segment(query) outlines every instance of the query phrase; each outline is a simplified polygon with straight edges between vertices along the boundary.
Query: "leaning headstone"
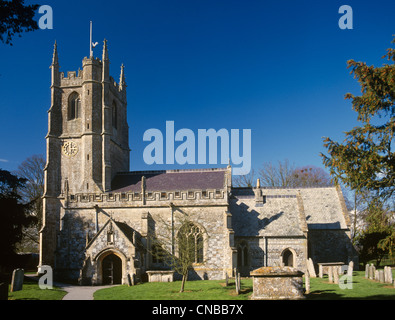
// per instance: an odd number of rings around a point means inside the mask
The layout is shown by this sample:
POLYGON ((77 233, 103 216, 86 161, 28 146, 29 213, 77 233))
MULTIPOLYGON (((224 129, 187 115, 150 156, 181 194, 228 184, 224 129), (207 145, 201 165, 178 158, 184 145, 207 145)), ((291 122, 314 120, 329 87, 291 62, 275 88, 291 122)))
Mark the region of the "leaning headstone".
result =
POLYGON ((15 269, 13 272, 12 276, 11 287, 11 292, 14 292, 22 290, 24 277, 24 269, 15 269))
POLYGON ((239 276, 240 278, 240 273, 236 273, 235 276, 235 282, 236 290, 236 294, 239 295, 240 289, 240 281, 239 276))
POLYGON ((379 281, 380 283, 384 283, 384 270, 380 270, 378 271, 379 275, 378 275, 379 277, 379 281))
POLYGON ((369 264, 366 264, 365 267, 365 277, 366 279, 369 278, 369 264))
POLYGON ((225 274, 225 286, 228 287, 229 283, 229 277, 227 271, 225 274))
POLYGON ((313 262, 311 258, 310 257, 307 261, 307 269, 309 273, 310 277, 315 278, 316 278, 316 274, 313 262))
POLYGON ((308 294, 310 293, 310 275, 308 269, 305 274, 305 286, 306 288, 305 293, 308 294))
POLYGON ((375 270, 375 273, 374 280, 379 281, 379 270, 375 270))

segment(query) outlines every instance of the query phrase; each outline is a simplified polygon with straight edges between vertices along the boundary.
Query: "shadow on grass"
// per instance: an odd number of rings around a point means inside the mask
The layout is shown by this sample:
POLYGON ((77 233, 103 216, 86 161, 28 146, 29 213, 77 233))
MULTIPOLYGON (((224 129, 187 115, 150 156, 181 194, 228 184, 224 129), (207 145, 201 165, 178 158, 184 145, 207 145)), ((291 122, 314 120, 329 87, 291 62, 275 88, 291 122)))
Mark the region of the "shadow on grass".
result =
POLYGON ((362 272, 354 273, 350 288, 347 287, 348 283, 345 288, 341 288, 339 284, 329 283, 327 278, 320 279, 318 278, 312 279, 311 290, 310 294, 305 294, 306 300, 395 300, 395 289, 390 286, 386 286, 376 281, 369 280, 361 276, 362 272))

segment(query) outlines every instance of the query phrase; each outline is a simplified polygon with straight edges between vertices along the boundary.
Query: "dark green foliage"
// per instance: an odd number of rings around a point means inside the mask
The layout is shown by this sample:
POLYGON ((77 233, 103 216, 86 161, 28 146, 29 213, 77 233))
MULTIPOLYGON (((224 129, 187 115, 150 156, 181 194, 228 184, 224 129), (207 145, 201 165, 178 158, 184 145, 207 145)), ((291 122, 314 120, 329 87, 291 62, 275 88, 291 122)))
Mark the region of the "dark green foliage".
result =
POLYGON ((36 4, 32 5, 24 5, 24 0, 13 0, 9 1, 5 0, 0 0, 0 39, 3 43, 7 44, 12 45, 12 39, 17 33, 19 35, 23 32, 27 32, 37 30, 38 26, 37 22, 33 19, 35 14, 35 10, 40 6, 36 4))
MULTIPOLYGON (((358 113, 358 120, 363 124, 347 132, 343 144, 333 141, 329 138, 325 138, 324 145, 328 150, 328 156, 322 154, 325 166, 330 169, 331 174, 335 181, 341 181, 355 191, 368 190, 377 192, 380 196, 388 198, 395 193, 395 160, 394 143, 395 121, 395 64, 385 64, 381 67, 368 66, 363 62, 357 62, 349 60, 348 67, 361 86, 362 95, 358 96, 348 93, 344 98, 352 100, 353 110, 358 113)), ((388 49, 388 53, 384 56, 390 61, 395 62, 395 49, 388 49)))
POLYGON ((395 244, 395 227, 391 219, 394 213, 383 206, 386 203, 393 204, 395 192, 395 153, 394 149, 395 117, 395 49, 390 48, 385 56, 390 63, 380 67, 370 66, 363 62, 348 61, 348 67, 361 86, 361 96, 356 96, 350 93, 346 94, 345 98, 352 100, 353 110, 358 113, 358 121, 362 124, 345 133, 346 137, 343 144, 333 141, 329 138, 325 138, 324 145, 328 149, 329 156, 321 154, 326 167, 330 169, 330 173, 336 182, 340 181, 357 193, 369 192, 375 195, 367 213, 367 227, 359 237, 359 244, 362 248, 362 259, 375 259, 380 260, 384 253, 388 253, 393 257, 395 244))
POLYGON ((24 226, 27 226, 34 222, 34 217, 29 215, 29 205, 23 204, 17 190, 25 185, 25 180, 12 175, 9 171, 0 170, 0 217, 1 221, 0 226, 0 250, 2 253, 0 263, 0 267, 4 267, 8 268, 12 266, 15 253, 15 246, 22 238, 22 230, 24 226))

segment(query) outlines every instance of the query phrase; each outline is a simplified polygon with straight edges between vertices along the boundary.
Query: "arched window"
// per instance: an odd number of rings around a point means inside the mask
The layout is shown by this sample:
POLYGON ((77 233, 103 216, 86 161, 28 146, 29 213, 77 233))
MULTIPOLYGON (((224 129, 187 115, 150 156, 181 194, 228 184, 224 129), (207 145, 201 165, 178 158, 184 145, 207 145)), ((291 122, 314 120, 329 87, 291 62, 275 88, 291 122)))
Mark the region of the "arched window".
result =
POLYGON ((79 96, 78 93, 74 92, 69 96, 68 103, 68 120, 73 120, 79 118, 81 101, 79 96))
POLYGON ((283 266, 287 266, 292 267, 294 266, 294 256, 293 252, 289 249, 285 249, 282 254, 282 262, 283 266))
POLYGON ((183 225, 179 231, 178 238, 178 247, 179 255, 180 259, 189 259, 190 262, 195 263, 202 263, 204 260, 204 242, 202 230, 199 227, 192 223, 188 223, 183 225))
POLYGON ((239 267, 247 266, 249 265, 248 260, 248 244, 244 241, 242 241, 237 247, 237 262, 239 267))
POLYGON ((118 113, 117 106, 115 102, 113 102, 112 109, 112 124, 113 128, 117 129, 118 127, 118 113))

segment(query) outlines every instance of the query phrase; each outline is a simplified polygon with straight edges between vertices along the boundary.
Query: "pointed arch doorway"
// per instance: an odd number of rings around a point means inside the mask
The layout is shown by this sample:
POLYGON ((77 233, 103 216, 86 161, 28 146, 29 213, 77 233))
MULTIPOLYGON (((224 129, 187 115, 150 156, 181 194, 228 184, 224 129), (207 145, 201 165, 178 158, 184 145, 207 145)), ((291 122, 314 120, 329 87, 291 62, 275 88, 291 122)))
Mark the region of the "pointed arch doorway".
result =
POLYGON ((102 259, 102 281, 103 285, 108 285, 121 284, 122 282, 122 260, 116 254, 112 253, 111 253, 102 259))

